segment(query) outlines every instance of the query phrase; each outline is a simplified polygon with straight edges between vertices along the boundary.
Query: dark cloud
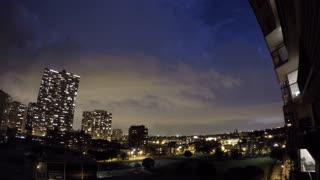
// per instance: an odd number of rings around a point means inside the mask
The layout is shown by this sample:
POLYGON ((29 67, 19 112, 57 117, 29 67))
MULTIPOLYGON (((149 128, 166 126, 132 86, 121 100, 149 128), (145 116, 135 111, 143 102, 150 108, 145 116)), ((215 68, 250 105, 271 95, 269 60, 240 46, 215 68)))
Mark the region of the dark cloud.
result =
POLYGON ((0 12, 0 26, 1 30, 0 32, 2 53, 11 48, 14 49, 19 49, 28 48, 32 42, 37 39, 37 31, 39 27, 39 21, 36 15, 29 12, 19 1, 15 0, 5 0, 1 1, 0 12))

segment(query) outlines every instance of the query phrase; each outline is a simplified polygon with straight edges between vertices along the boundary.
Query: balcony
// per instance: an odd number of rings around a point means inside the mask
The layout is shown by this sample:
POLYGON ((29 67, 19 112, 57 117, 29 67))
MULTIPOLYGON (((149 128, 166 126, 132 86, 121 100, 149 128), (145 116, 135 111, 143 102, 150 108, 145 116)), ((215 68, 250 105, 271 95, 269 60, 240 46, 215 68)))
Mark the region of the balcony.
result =
POLYGON ((273 59, 273 61, 275 68, 276 68, 286 63, 287 61, 288 63, 288 53, 286 47, 282 42, 271 54, 273 59))
POLYGON ((289 114, 288 112, 290 112, 290 108, 288 108, 284 107, 284 112, 287 112, 288 118, 291 118, 294 123, 294 125, 293 126, 288 128, 287 134, 288 136, 287 147, 293 151, 295 151, 298 149, 304 149, 309 147, 311 142, 314 142, 315 137, 314 136, 314 131, 318 129, 313 128, 312 122, 311 118, 308 117, 302 118, 297 119, 296 115, 294 114, 289 114))
POLYGON ((301 140, 302 140, 304 147, 306 147, 310 153, 317 162, 319 162, 320 158, 320 147, 318 143, 318 142, 320 138, 320 128, 307 128, 305 131, 304 135, 303 135, 301 140))

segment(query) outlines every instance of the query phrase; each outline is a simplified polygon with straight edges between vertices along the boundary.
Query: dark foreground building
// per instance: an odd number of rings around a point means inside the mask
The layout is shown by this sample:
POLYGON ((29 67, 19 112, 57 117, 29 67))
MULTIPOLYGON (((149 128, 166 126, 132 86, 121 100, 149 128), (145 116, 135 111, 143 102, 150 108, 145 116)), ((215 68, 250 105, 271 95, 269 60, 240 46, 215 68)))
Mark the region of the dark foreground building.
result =
POLYGON ((0 129, 1 133, 5 133, 7 128, 9 116, 10 108, 10 103, 11 105, 12 100, 11 96, 7 93, 0 89, 0 129))
POLYGON ((293 163, 290 175, 290 179, 310 179, 310 173, 314 178, 319 179, 319 169, 320 147, 317 142, 320 138, 320 46, 320 0, 249 0, 263 33, 267 45, 273 60, 275 70, 282 92, 284 104, 283 108, 285 123, 288 130, 288 143, 287 147, 288 153, 293 163))
POLYGON ((84 131, 72 131, 66 132, 55 130, 48 130, 47 133, 46 139, 47 143, 49 146, 66 148, 71 149, 77 150, 81 152, 87 152, 89 149, 91 145, 91 141, 92 139, 90 135, 89 134, 85 134, 84 131))
POLYGON ((8 129, 16 129, 14 130, 20 133, 24 132, 24 127, 26 112, 26 106, 23 104, 17 101, 13 101, 13 100, 9 94, 1 90, 0 91, 0 130, 2 133, 6 133, 8 129))
POLYGON ((129 146, 133 148, 139 148, 147 144, 148 138, 148 129, 143 125, 139 125, 141 126, 131 126, 129 129, 129 133, 128 138, 129 146))

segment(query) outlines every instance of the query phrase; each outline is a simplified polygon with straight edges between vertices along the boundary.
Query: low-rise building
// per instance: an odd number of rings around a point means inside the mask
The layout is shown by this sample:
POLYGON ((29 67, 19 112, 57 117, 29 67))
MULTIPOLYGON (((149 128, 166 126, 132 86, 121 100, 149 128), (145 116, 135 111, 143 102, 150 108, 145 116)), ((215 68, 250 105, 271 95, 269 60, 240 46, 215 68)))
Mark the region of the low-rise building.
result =
POLYGON ((46 137, 48 145, 64 147, 65 148, 74 149, 78 150, 82 152, 86 151, 90 148, 91 144, 91 136, 87 134, 83 131, 72 131, 68 132, 55 130, 48 130, 47 133, 48 133, 46 137))

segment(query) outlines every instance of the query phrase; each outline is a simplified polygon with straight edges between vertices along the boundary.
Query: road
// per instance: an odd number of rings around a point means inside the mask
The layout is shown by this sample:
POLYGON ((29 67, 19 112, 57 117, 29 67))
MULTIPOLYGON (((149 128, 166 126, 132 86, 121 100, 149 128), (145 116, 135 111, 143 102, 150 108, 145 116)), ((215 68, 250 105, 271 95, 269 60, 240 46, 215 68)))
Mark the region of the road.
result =
POLYGON ((275 164, 273 168, 272 173, 269 180, 287 180, 289 176, 289 171, 290 165, 289 167, 288 163, 278 163, 280 164, 275 164))
POLYGON ((272 173, 269 180, 284 180, 282 179, 281 178, 282 170, 280 162, 279 164, 275 164, 273 168, 272 173))

